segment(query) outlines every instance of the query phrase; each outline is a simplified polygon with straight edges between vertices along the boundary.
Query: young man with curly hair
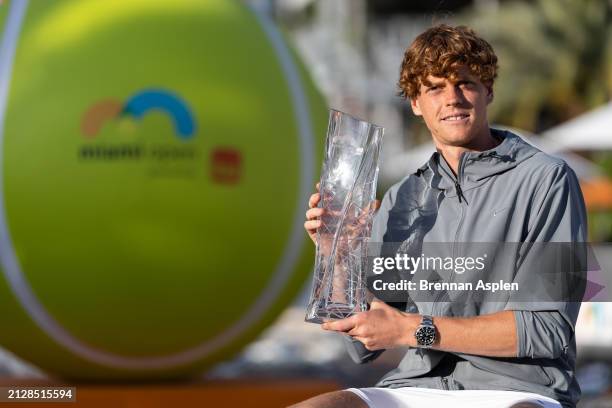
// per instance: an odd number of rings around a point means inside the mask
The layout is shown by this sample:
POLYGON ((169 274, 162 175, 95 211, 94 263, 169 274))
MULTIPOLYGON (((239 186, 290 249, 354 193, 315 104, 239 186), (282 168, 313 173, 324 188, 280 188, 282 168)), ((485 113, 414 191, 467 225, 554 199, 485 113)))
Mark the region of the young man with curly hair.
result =
MULTIPOLYGON (((405 52, 399 81, 400 95, 408 100, 415 115, 422 117, 431 134, 436 150, 425 165, 390 188, 386 193, 374 220, 371 240, 409 245, 425 242, 492 242, 505 243, 586 242, 586 219, 584 203, 575 174, 563 161, 543 153, 513 133, 490 128, 487 117, 487 107, 493 100, 493 86, 497 73, 497 58, 491 46, 468 27, 437 25, 420 34, 405 52)), ((581 392, 574 376, 576 350, 574 328, 580 304, 576 302, 520 302, 510 299, 504 302, 486 302, 476 305, 449 306, 448 302, 416 302, 402 310, 381 300, 373 300, 369 310, 345 319, 323 323, 323 329, 345 333, 350 356, 358 363, 367 362, 377 357, 384 349, 403 346, 410 347, 399 365, 371 388, 351 389, 321 395, 300 403, 297 407, 394 407, 466 406, 497 407, 574 407, 581 392)), ((318 193, 311 197, 305 227, 314 242, 323 209, 316 207, 321 198, 318 193)))

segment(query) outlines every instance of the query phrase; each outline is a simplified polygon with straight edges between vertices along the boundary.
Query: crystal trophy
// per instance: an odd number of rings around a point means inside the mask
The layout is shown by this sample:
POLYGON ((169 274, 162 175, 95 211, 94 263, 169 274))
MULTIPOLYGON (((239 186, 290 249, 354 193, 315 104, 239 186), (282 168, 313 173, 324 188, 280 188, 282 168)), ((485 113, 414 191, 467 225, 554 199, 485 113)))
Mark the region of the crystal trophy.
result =
POLYGON ((318 230, 313 285, 305 320, 309 322, 320 323, 324 321, 344 318, 358 312, 367 310, 365 273, 366 267, 367 241, 370 235, 374 211, 378 170, 377 165, 384 128, 364 121, 342 112, 331 109, 330 114, 320 186, 321 199, 318 205, 326 210, 321 218, 322 224, 318 230))

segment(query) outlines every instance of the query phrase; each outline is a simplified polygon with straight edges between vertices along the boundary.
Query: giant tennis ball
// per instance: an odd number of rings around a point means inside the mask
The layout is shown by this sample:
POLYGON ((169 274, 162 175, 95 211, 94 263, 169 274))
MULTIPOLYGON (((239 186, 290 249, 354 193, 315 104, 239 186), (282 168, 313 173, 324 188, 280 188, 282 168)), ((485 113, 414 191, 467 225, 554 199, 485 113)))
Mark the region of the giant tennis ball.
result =
POLYGON ((47 371, 75 379, 143 379, 185 376, 230 356, 256 336, 287 305, 310 273, 312 247, 301 228, 306 199, 313 187, 321 144, 312 135, 323 135, 326 118, 324 104, 272 22, 235 0, 11 0, 0 5, 2 43, 0 61, 0 309, 1 345, 47 371))

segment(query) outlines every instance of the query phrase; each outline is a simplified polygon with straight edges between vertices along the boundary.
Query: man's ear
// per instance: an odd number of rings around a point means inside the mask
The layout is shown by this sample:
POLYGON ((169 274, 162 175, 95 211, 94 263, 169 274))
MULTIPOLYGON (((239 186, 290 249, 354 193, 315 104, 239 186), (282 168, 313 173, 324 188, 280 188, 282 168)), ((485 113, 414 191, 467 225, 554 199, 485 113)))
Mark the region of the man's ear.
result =
POLYGON ((490 87, 487 87, 487 92, 488 90, 487 97, 487 104, 489 104, 493 101, 494 97, 493 87, 492 86, 488 86, 490 87))
POLYGON ((417 116, 422 116, 422 114, 421 110, 419 106, 419 103, 417 98, 410 98, 410 102, 413 113, 417 116))

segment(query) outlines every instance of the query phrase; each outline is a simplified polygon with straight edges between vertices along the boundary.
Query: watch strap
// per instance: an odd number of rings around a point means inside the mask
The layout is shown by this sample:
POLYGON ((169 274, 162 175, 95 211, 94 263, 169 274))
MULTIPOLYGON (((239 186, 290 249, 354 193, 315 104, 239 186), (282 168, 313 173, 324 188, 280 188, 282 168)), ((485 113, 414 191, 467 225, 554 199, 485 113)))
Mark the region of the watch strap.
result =
POLYGON ((421 325, 429 326, 433 326, 433 317, 429 315, 422 315, 421 325))

